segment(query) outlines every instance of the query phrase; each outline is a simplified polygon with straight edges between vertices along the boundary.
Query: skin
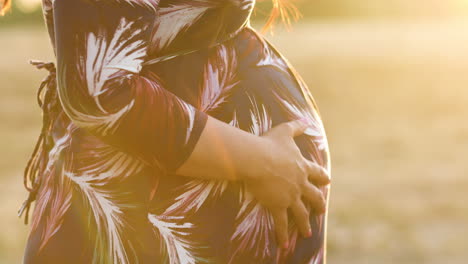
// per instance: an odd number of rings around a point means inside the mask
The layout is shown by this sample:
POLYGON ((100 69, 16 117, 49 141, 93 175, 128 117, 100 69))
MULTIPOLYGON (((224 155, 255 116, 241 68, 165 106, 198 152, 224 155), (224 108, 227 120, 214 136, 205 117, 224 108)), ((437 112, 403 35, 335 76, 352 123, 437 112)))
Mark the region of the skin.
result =
POLYGON ((280 124, 261 136, 257 136, 234 127, 209 116, 207 123, 191 155, 175 173, 196 178, 215 180, 243 181, 246 187, 262 205, 269 209, 274 219, 277 239, 278 244, 284 248, 288 248, 288 209, 290 209, 301 233, 305 237, 311 236, 311 229, 309 221, 309 212, 303 202, 309 203, 314 212, 323 213, 325 209, 325 200, 322 193, 317 186, 330 184, 329 176, 323 168, 304 158, 294 141, 294 137, 302 135, 309 125, 304 120, 297 120, 280 124))

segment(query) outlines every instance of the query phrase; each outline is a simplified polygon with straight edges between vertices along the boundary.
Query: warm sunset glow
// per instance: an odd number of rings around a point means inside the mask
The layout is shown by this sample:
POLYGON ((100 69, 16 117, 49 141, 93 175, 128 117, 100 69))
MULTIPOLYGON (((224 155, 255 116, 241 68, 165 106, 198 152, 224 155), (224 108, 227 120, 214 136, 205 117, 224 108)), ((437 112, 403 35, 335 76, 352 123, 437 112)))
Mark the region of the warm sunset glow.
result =
POLYGON ((456 4, 456 8, 460 9, 463 13, 468 15, 468 0, 458 0, 458 2, 456 4))
MULTIPOLYGON (((116 261, 132 263, 140 249, 149 250, 141 257, 163 256, 158 251, 172 249, 165 256, 191 263, 207 262, 201 256, 210 250, 209 242, 217 242, 215 254, 206 258, 215 262, 226 252, 250 248, 257 256, 249 262, 254 263, 264 255, 280 257, 300 246, 299 258, 316 251, 305 247, 301 232, 296 232, 292 209, 288 214, 290 242, 287 250, 256 245, 257 241, 276 243, 272 227, 276 227, 254 195, 248 193, 239 171, 271 171, 271 167, 288 163, 281 158, 274 164, 253 164, 252 147, 237 159, 230 150, 245 143, 229 139, 218 130, 183 129, 179 132, 153 131, 172 140, 196 130, 210 151, 194 146, 191 161, 166 177, 158 174, 156 157, 163 153, 149 148, 156 140, 150 137, 146 146, 143 137, 153 132, 136 132, 137 128, 148 129, 177 128, 174 118, 161 117, 161 112, 176 115, 193 103, 197 109, 256 136, 290 118, 313 115, 323 120, 330 147, 331 183, 328 222, 314 220, 314 226, 326 227, 327 264, 468 264, 467 156, 468 134, 468 0, 1 0, 0 7, 7 1, 3 15, 0 9, 0 146, 0 210, 2 229, 0 233, 0 264, 21 263, 36 245, 41 255, 67 257, 68 262, 46 261, 41 263, 80 262, 78 257, 92 252, 98 262, 115 253, 116 261), (106 130, 110 134, 117 130, 129 135, 105 141, 70 119, 75 112, 85 121, 94 119, 79 110, 97 114, 98 101, 116 96, 117 101, 102 104, 116 110, 125 102, 135 102, 139 105, 170 101, 179 95, 188 100, 180 112, 176 103, 161 111, 130 111, 130 104, 102 122, 116 124, 120 112, 136 118, 135 127, 123 122, 106 130), (256 1, 251 27, 230 36, 214 47, 209 47, 216 34, 223 34, 235 25, 206 23, 215 18, 231 18, 231 9, 241 1, 256 1), (274 34, 260 32, 276 2, 293 3, 302 16, 289 27, 281 22, 281 12, 274 24, 274 34), (130 7, 129 3, 153 2, 182 4, 180 8, 167 8, 166 23, 162 15, 130 7), (194 53, 146 67, 142 61, 164 56, 197 40, 194 53), (191 232, 201 224, 213 208, 218 210, 208 222, 217 233, 191 232), (37 199, 30 206, 28 226, 17 213, 27 197, 37 199), (23 184, 26 167, 30 158, 35 168, 26 171, 27 186, 37 177, 37 191, 31 197, 23 184), (103 94, 105 89, 126 89, 122 96, 145 95, 144 99, 119 98, 120 91, 103 94), (227 3, 231 5, 220 13, 201 3, 227 3), (77 111, 61 111, 67 100, 76 100, 77 111), (205 197, 219 197, 226 205, 209 202, 204 208, 205 197), (43 11, 43 3, 62 1, 64 7, 57 5, 43 11), (187 222, 183 214, 194 214, 199 208, 202 215, 187 222), (37 228, 38 240, 28 239, 33 226, 37 228), (57 241, 69 235, 75 246, 57 241), (220 179, 214 183, 201 178, 209 174, 220 179), (204 240, 189 244, 190 233, 204 240), (215 236, 225 231, 232 233, 225 240, 215 236), (91 241, 82 252, 77 245, 86 240, 91 241), (144 151, 136 155, 125 152, 126 148, 144 151), (167 87, 168 97, 155 97, 166 93, 165 84, 184 87, 167 87), (75 230, 60 230, 61 222, 75 230), (287 99, 304 95, 291 105, 287 99), (130 230, 129 237, 120 236, 121 230, 130 230), (311 112, 312 104, 320 108, 320 113, 311 112), (39 107, 37 93, 46 104, 39 107), (146 57, 148 46, 156 52, 146 57), (63 221, 59 220, 58 211, 65 212, 63 221), (135 22, 139 10, 144 17, 135 22), (278 102, 266 106, 271 97, 278 102), (67 97, 55 92, 65 89, 67 97), (195 163, 207 164, 194 170, 195 163), (128 136, 129 142, 117 147, 128 136), (134 223, 136 228, 120 226, 134 223), (100 224, 102 235, 95 233, 100 224), (139 161, 151 152, 151 158, 139 161), (164 119, 164 126, 154 125, 164 119), (38 138, 44 139, 36 149, 38 138), (128 259, 122 255, 128 248, 128 259), (178 197, 171 205, 170 197, 178 197)), ((293 141, 321 148, 319 132, 311 128, 293 141)), ((315 151, 306 155, 316 163, 326 156, 315 159, 315 151)), ((187 110, 192 126, 198 120, 187 110)), ((173 155, 179 143, 166 148, 173 155)), ((269 159, 285 153, 270 151, 269 159)), ((245 263, 232 256, 231 263, 245 263)))
MULTIPOLYGON (((390 2, 383 0, 371 1, 373 0, 340 0, 332 0, 329 2, 341 2, 335 5, 343 7, 343 9, 356 10, 349 13, 356 13, 358 10, 366 12, 377 16, 381 13, 385 13, 387 11, 392 13, 396 11, 411 14, 417 16, 422 13, 436 16, 442 14, 445 16, 468 16, 468 0, 456 0, 434 1, 418 1, 396 0, 390 2)), ((19 9, 24 12, 31 12, 40 7, 42 0, 15 0, 19 9)), ((308 0, 303 0, 295 2, 299 5, 307 1, 308 0)))
POLYGON ((18 4, 18 8, 22 11, 27 13, 32 12, 38 8, 39 8, 41 4, 41 0, 17 0, 18 4))

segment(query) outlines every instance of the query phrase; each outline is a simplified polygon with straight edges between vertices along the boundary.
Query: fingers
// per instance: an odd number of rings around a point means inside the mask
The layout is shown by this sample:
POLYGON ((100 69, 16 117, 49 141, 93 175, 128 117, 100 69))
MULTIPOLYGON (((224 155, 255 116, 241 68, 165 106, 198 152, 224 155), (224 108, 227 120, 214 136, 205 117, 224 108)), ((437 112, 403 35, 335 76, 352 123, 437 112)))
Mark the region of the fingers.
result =
POLYGON ((303 119, 301 119, 292 121, 286 123, 288 126, 290 130, 290 132, 289 130, 291 136, 294 137, 298 136, 304 133, 305 131, 309 126, 307 122, 303 119))
POLYGON ((319 213, 320 214, 324 213, 326 209, 326 204, 324 196, 323 198, 323 193, 315 186, 308 182, 304 185, 303 195, 305 198, 311 205, 315 212, 319 213))
POLYGON ((297 225, 301 233, 304 237, 310 237, 312 234, 309 218, 309 213, 301 199, 297 199, 299 200, 291 206, 291 210, 295 218, 296 222, 297 225))
POLYGON ((330 178, 328 174, 324 168, 313 162, 306 159, 305 160, 307 165, 308 177, 309 181, 310 181, 318 185, 326 185, 330 183, 330 178))
POLYGON ((285 209, 283 210, 276 210, 272 213, 273 219, 275 223, 276 235, 277 242, 279 246, 283 248, 287 248, 289 247, 288 236, 288 225, 287 210, 285 209))

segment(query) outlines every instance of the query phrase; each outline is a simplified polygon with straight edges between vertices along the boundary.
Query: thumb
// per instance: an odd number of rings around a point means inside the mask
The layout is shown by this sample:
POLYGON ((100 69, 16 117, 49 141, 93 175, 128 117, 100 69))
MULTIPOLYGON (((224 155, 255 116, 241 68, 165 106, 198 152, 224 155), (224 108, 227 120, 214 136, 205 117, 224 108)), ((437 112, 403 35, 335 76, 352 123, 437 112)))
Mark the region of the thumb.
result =
POLYGON ((288 122, 288 123, 290 130, 290 135, 294 137, 298 136, 304 133, 305 131, 309 126, 307 119, 303 118, 296 120, 288 122))

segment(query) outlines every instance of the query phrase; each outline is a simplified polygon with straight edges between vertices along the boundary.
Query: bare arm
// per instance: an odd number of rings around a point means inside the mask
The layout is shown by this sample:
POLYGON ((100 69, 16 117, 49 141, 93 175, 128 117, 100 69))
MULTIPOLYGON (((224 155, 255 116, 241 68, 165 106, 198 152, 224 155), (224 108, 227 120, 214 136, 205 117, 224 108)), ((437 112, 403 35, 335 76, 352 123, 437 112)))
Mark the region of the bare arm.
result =
POLYGON ((190 157, 175 173, 186 176, 214 180, 231 180, 235 181, 243 179, 250 176, 255 177, 256 173, 252 168, 245 168, 249 164, 255 164, 259 167, 267 162, 268 155, 268 150, 261 137, 255 135, 229 125, 214 118, 209 117, 205 127, 190 157))
POLYGON ((287 235, 288 231, 287 209, 291 209, 302 234, 310 237, 309 213, 301 199, 304 197, 316 211, 321 212, 325 211, 325 201, 322 194, 314 184, 324 185, 329 183, 329 178, 324 169, 309 161, 303 157, 293 139, 304 132, 308 125, 301 120, 280 124, 260 137, 231 126, 216 119, 209 117, 206 125, 190 157, 176 172, 181 175, 205 179, 243 181, 245 185, 263 205, 270 209, 274 217, 278 242, 284 247, 288 247, 287 235))

